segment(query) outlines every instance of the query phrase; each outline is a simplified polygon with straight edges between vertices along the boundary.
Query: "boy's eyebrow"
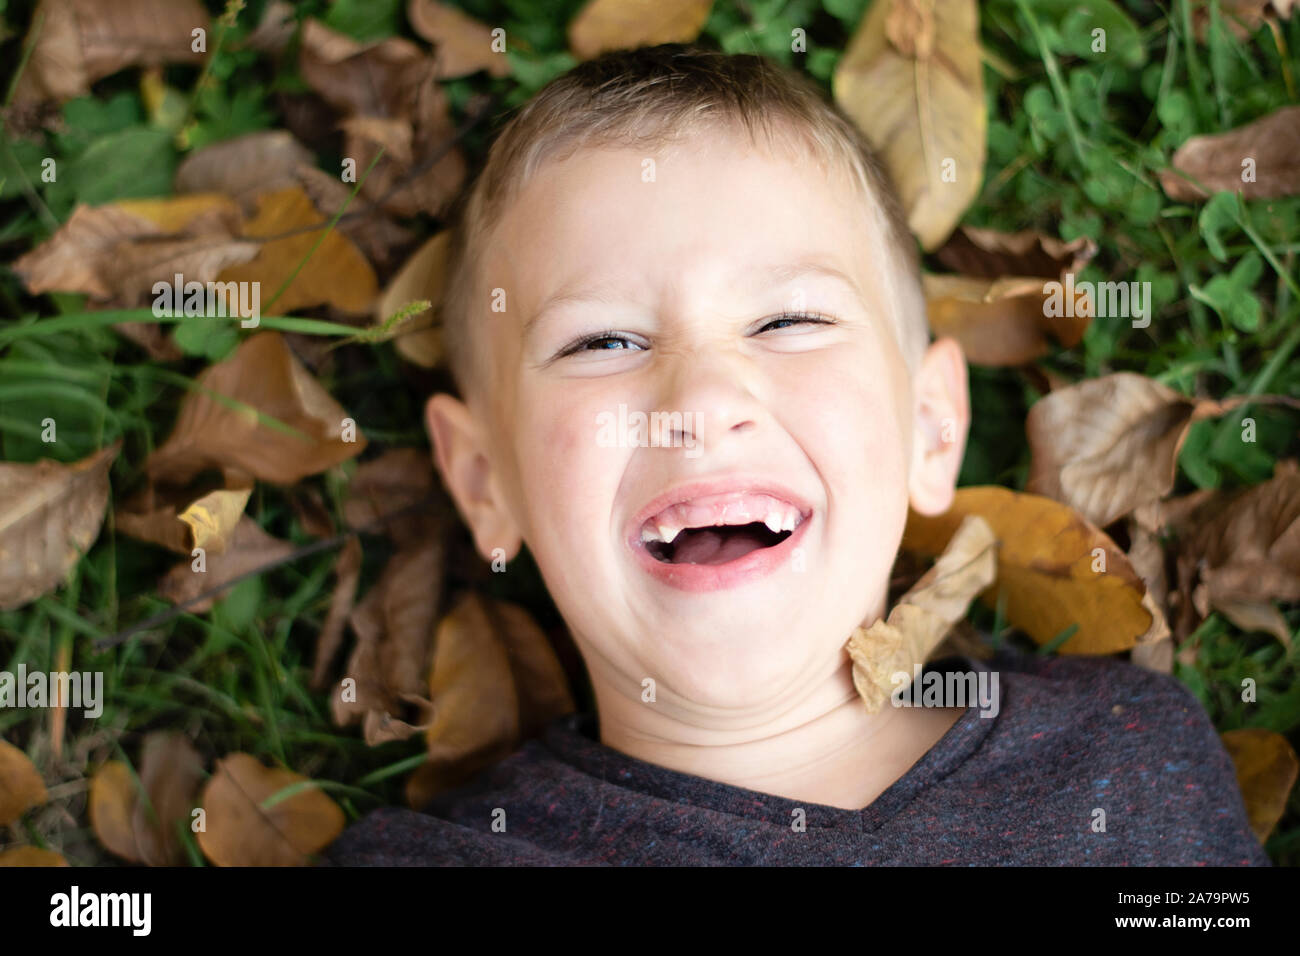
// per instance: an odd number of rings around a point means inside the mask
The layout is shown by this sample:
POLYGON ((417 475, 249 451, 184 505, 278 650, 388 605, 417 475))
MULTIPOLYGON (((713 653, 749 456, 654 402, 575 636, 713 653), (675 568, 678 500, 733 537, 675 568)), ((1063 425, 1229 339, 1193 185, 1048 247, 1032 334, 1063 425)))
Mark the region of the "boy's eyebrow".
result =
MULTIPOLYGON (((792 263, 773 264, 755 270, 741 269, 732 276, 737 283, 745 276, 758 271, 764 277, 749 283, 749 288, 761 291, 806 276, 817 276, 837 281, 847 286, 860 301, 866 301, 858 284, 851 276, 819 259, 810 259, 792 263)), ((525 338, 546 312, 557 305, 566 302, 597 302, 612 305, 619 301, 616 291, 618 284, 617 280, 609 280, 593 285, 572 289, 561 289, 546 298, 525 324, 521 334, 525 338)))

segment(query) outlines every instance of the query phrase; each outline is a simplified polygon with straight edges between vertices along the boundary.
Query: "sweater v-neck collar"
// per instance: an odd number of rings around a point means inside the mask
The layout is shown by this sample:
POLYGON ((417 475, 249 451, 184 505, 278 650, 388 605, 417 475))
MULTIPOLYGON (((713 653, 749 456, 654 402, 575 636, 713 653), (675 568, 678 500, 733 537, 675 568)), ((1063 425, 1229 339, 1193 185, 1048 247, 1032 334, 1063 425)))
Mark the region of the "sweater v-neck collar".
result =
MULTIPOLYGON (((952 773, 980 747, 998 718, 981 717, 979 706, 972 704, 933 746, 869 805, 857 810, 795 800, 680 772, 633 757, 599 742, 597 717, 591 713, 573 714, 557 719, 548 727, 543 743, 555 756, 581 772, 613 786, 663 800, 691 805, 697 808, 767 822, 790 821, 795 810, 803 809, 808 827, 852 828, 870 832, 879 828, 928 787, 952 773)), ((988 663, 966 656, 953 656, 925 663, 924 671, 990 671, 988 663)))

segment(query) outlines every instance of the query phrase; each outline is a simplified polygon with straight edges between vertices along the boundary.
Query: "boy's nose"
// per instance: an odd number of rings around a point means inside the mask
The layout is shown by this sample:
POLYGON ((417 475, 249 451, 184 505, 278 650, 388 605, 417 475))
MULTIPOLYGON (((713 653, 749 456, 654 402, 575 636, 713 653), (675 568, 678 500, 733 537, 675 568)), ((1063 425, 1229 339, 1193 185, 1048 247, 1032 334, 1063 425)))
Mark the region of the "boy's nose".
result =
POLYGON ((661 394, 662 402, 658 409, 670 413, 672 422, 681 421, 683 427, 669 436, 676 444, 702 446, 704 451, 712 451, 729 437, 755 432, 766 411, 758 398, 758 380, 751 362, 742 355, 693 352, 672 357, 661 394))

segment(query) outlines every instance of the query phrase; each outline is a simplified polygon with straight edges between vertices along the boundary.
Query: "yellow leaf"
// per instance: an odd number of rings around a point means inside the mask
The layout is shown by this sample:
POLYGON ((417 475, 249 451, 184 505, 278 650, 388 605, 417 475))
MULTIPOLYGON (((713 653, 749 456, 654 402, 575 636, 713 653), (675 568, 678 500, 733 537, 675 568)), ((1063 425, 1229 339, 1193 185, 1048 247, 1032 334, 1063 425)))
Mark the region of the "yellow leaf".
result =
POLYGON ((1065 505, 1045 498, 990 485, 958 489, 952 507, 943 515, 931 517, 910 513, 901 547, 931 556, 941 552, 964 517, 973 514, 984 517, 999 539, 997 581, 983 596, 984 603, 995 608, 999 592, 1005 594, 1007 619, 1043 645, 1077 623, 1078 629, 1058 650, 1067 654, 1108 654, 1130 649, 1160 624, 1144 606, 1145 586, 1125 555, 1109 537, 1065 505))
POLYGON ((252 487, 241 489, 217 490, 201 497, 189 505, 178 517, 192 529, 193 546, 214 553, 220 553, 225 550, 252 492, 252 487))

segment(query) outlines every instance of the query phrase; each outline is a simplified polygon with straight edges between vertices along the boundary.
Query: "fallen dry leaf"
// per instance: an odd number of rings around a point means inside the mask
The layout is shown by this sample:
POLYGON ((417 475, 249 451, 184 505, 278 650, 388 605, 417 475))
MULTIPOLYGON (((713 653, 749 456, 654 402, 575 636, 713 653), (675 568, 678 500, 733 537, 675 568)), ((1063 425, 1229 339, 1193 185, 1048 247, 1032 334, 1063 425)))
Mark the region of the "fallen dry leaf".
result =
POLYGON ((665 43, 688 43, 696 39, 708 18, 713 0, 590 0, 568 25, 568 45, 578 60, 589 60, 607 51, 652 46, 665 43))
MULTIPOLYGON (((1300 473, 1280 466, 1272 480, 1238 493, 1217 493, 1199 498, 1200 505, 1184 512, 1175 528, 1179 531, 1178 566, 1180 590, 1191 598, 1185 603, 1204 617, 1211 606, 1251 628, 1270 624, 1263 606, 1274 600, 1300 601, 1300 473)), ((1187 632, 1193 621, 1185 610, 1179 632, 1187 632)), ((1273 623, 1270 632, 1287 632, 1273 623)), ((1280 640, 1289 645, 1290 634, 1280 640)))
POLYGON ((364 204, 358 200, 350 201, 352 188, 330 174, 311 165, 303 164, 296 169, 297 181, 324 218, 331 218, 347 204, 347 208, 336 227, 354 243, 377 268, 388 270, 393 266, 393 258, 399 250, 409 248, 416 236, 412 231, 400 225, 379 207, 364 204))
MULTIPOLYGON (((388 560, 379 578, 347 618, 358 640, 345 668, 343 679, 354 681, 355 700, 345 699, 342 681, 331 699, 335 723, 343 727, 361 718, 373 710, 387 715, 391 720, 382 722, 386 734, 399 730, 404 703, 419 705, 424 693, 424 678, 441 596, 445 548, 439 537, 398 551, 388 560)), ((367 738, 371 746, 380 741, 367 738)), ((378 728, 373 718, 369 727, 378 728)))
MULTIPOLYGON (((293 552, 293 546, 268 534, 251 518, 245 515, 240 518, 225 550, 220 554, 203 555, 203 571, 197 570, 198 559, 183 561, 167 572, 159 582, 158 593, 175 604, 182 604, 226 582, 234 583, 235 579, 252 570, 281 560, 293 552)), ((190 613, 201 614, 210 609, 215 601, 228 596, 228 590, 224 589, 210 597, 190 605, 187 609, 190 613)))
POLYGON ((89 792, 89 815, 93 831, 101 844, 115 855, 134 862, 141 861, 141 854, 132 820, 134 808, 138 799, 135 781, 127 764, 121 761, 108 761, 101 766, 91 778, 89 792))
POLYGON ((264 130, 250 133, 203 147, 190 154, 180 165, 174 178, 174 188, 178 194, 195 193, 219 193, 231 197, 248 213, 254 213, 257 195, 300 184, 295 172, 300 165, 313 163, 313 155, 286 130, 264 130))
POLYGON ((1291 630, 1282 614, 1272 602, 1267 600, 1247 601, 1236 601, 1224 598, 1217 601, 1214 606, 1222 614, 1235 626, 1244 631, 1258 631, 1269 634, 1277 639, 1289 653, 1291 646, 1291 630))
POLYGON ((344 828, 345 816, 336 803, 318 788, 307 788, 264 808, 260 805, 283 788, 309 779, 288 770, 265 767, 257 758, 245 753, 234 753, 217 762, 214 773, 202 793, 202 805, 206 812, 206 830, 196 834, 204 854, 217 866, 306 866, 314 855, 332 842, 344 828))
POLYGON ((189 740, 182 734, 164 731, 147 734, 142 745, 138 784, 125 762, 108 761, 93 776, 90 788, 90 819, 96 836, 107 849, 129 861, 154 866, 178 865, 185 861, 184 847, 176 831, 177 826, 189 827, 202 775, 202 762, 189 740))
POLYGON ((429 759, 409 778, 406 789, 408 802, 413 808, 421 808, 437 794, 462 783, 487 766, 512 752, 520 733, 518 697, 508 653, 494 633, 483 600, 471 592, 461 599, 438 627, 428 689, 434 708, 434 721, 426 731, 429 759))
POLYGON ((443 295, 450 231, 443 231, 429 239, 406 261, 381 294, 375 312, 376 325, 380 325, 403 308, 416 301, 429 301, 433 307, 405 323, 394 339, 395 349, 407 360, 426 368, 436 367, 442 360, 441 328, 436 327, 437 306, 443 295))
POLYGON ((899 686, 892 677, 900 672, 912 677, 914 664, 923 663, 956 622, 964 617, 972 600, 994 582, 996 575, 996 540, 989 524, 977 515, 967 515, 934 565, 899 601, 885 618, 855 629, 846 646, 853 663, 853 682, 869 713, 877 713, 899 686))
POLYGON ((359 539, 354 536, 348 538, 336 559, 333 569, 335 584, 326 618, 317 639, 311 686, 318 691, 327 684, 329 669, 343 640, 345 625, 354 605, 356 591, 362 567, 362 551, 359 539))
POLYGON ((172 282, 174 274, 180 273, 189 281, 207 282, 216 278, 222 267, 251 259, 257 252, 257 244, 239 239, 239 209, 229 198, 214 194, 197 194, 163 199, 128 200, 94 207, 78 205, 69 219, 50 238, 18 259, 12 266, 32 295, 48 291, 81 292, 102 303, 127 307, 143 303, 157 281, 172 282))
POLYGON ((351 530, 374 530, 376 523, 400 548, 417 547, 439 534, 449 515, 449 505, 440 493, 424 507, 411 511, 405 510, 424 502, 437 488, 431 456, 429 450, 413 448, 394 448, 359 465, 348 486, 347 496, 343 504, 343 517, 351 530))
POLYGON ((0 853, 0 867, 66 867, 70 865, 62 855, 53 851, 30 846, 23 846, 0 853))
POLYGON ((1254 122, 1222 134, 1191 137, 1174 153, 1170 169, 1160 171, 1160 182, 1167 195, 1174 200, 1186 201, 1208 198, 1209 194, 1179 174, 1180 170, 1212 191, 1239 192, 1244 199, 1276 198, 1300 193, 1300 105, 1281 108, 1254 122), (1253 169, 1245 163, 1253 159, 1253 169))
POLYGON ((304 308, 327 304, 343 312, 357 315, 369 310, 377 293, 377 282, 373 269, 353 243, 338 230, 331 230, 320 238, 327 224, 304 191, 296 185, 259 195, 256 216, 244 225, 243 235, 264 239, 253 259, 223 269, 217 281, 260 282, 262 308, 274 308, 278 314, 291 314, 304 308))
POLYGON ((1222 741, 1233 761, 1252 829, 1262 844, 1284 814, 1289 794, 1295 783, 1299 768, 1296 753, 1285 737, 1272 731, 1258 728, 1233 730, 1222 734, 1222 741))
POLYGON ((485 69, 495 78, 510 75, 511 67, 505 52, 503 35, 500 51, 494 50, 492 29, 453 6, 429 0, 410 0, 407 6, 407 17, 415 33, 435 46, 436 77, 442 80, 463 77, 485 69))
POLYGON ((181 733, 161 731, 147 734, 143 741, 139 767, 140 781, 148 801, 138 800, 133 810, 132 822, 141 854, 140 862, 153 866, 181 864, 185 858, 184 846, 176 830, 178 825, 188 828, 192 820, 191 812, 196 805, 196 796, 203 777, 202 761, 187 737, 181 733))
POLYGON ((73 464, 63 464, 46 458, 34 464, 0 463, 0 610, 9 610, 28 603, 56 588, 98 536, 104 518, 109 490, 109 470, 121 447, 120 441, 73 464))
POLYGON ((91 83, 129 66, 171 63, 201 63, 205 55, 192 49, 192 29, 209 30, 212 18, 197 0, 116 0, 111 5, 93 0, 41 0, 32 18, 32 26, 24 45, 32 44, 30 54, 12 96, 16 104, 48 99, 61 101, 89 93, 91 83))
POLYGON ((47 792, 40 774, 24 752, 0 738, 0 826, 6 826, 16 821, 25 811, 46 802, 47 792))
POLYGON ((507 650, 519 706, 519 733, 521 739, 528 739, 541 734, 553 719, 574 711, 575 706, 563 668, 545 634, 527 610, 516 604, 496 600, 483 602, 494 632, 507 650))
POLYGON ((242 487, 219 489, 202 494, 186 489, 178 489, 147 482, 143 488, 115 511, 114 522, 117 530, 132 537, 164 547, 178 554, 191 555, 195 547, 203 547, 214 554, 224 550, 227 541, 245 507, 252 490, 251 481, 242 487), (192 521, 196 521, 209 529, 205 531, 206 543, 199 543, 192 521), (188 520, 181 519, 184 514, 191 516, 188 520))
POLYGON ((1037 277, 1062 280, 1066 273, 1079 273, 1095 256, 1097 248, 1096 242, 1085 236, 1068 242, 1054 238, 1036 230, 1025 230, 1012 233, 964 225, 955 232, 935 254, 940 262, 955 273, 971 278, 1037 277))
POLYGON ((922 276, 930 328, 936 337, 953 337, 960 343, 967 358, 973 364, 998 367, 1024 364, 1046 355, 1050 349, 1048 333, 1067 348, 1080 342, 1090 321, 1090 316, 1076 309, 1074 315, 1051 316, 1045 309, 1044 278, 1012 277, 992 280, 961 276, 926 274, 922 276))
POLYGON ((435 643, 435 656, 429 677, 429 695, 433 703, 434 719, 426 731, 430 758, 407 780, 407 804, 419 810, 436 795, 464 782, 489 765, 514 750, 523 740, 540 734, 554 718, 573 711, 574 705, 563 669, 545 635, 523 608, 467 591, 440 624, 435 643))
POLYGON ((879 0, 872 5, 836 67, 833 82, 834 99, 854 121, 881 156, 899 192, 910 228, 927 252, 940 246, 978 193, 983 174, 987 124, 976 5, 974 0, 879 0))
POLYGON ((1144 605, 1145 587, 1121 550, 1109 537, 1068 507, 1050 499, 993 486, 958 488, 952 508, 943 515, 931 517, 910 513, 901 547, 926 555, 940 555, 965 515, 977 514, 987 521, 999 540, 997 581, 983 596, 984 603, 995 608, 999 592, 1005 594, 1007 620, 1043 645, 1077 623, 1078 629, 1058 650, 1066 654, 1111 654, 1145 642, 1158 623, 1144 605))
POLYGON ((1146 504, 1162 499, 1173 489, 1178 454, 1193 422, 1219 416, 1241 404, 1241 397, 1219 402, 1189 398, 1153 380, 1134 373, 1122 372, 1083 381, 1055 391, 1036 402, 1027 415, 1026 430, 1031 451, 1031 465, 1026 490, 1068 504, 1094 524, 1104 527, 1146 504))
POLYGON ((445 93, 436 81, 437 63, 412 42, 394 36, 366 46, 309 18, 303 24, 299 66, 305 81, 348 121, 363 117, 386 122, 353 123, 345 128, 345 156, 355 160, 359 178, 369 166, 381 146, 403 155, 400 161, 390 154, 380 158, 362 186, 361 195, 397 216, 438 215, 459 191, 468 171, 463 153, 453 142, 454 130, 445 93))
POLYGON ((245 339, 231 357, 205 370, 182 404, 174 429, 166 442, 149 456, 144 468, 155 481, 184 486, 206 468, 237 467, 259 480, 288 486, 361 453, 368 442, 346 413, 296 359, 278 332, 262 332, 245 339), (258 412, 282 424, 258 421, 258 412), (247 407, 230 407, 226 402, 233 401, 247 407))

